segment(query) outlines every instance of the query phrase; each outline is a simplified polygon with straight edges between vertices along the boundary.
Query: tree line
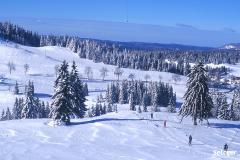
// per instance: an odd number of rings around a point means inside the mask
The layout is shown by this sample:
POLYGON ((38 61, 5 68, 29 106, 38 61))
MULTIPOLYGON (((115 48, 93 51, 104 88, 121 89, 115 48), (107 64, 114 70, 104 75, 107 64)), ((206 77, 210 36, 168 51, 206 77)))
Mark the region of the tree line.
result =
POLYGON ((124 80, 121 82, 113 82, 109 85, 108 85, 105 97, 106 102, 110 104, 120 103, 121 104, 125 104, 129 103, 130 108, 129 109, 134 111, 137 110, 136 105, 138 105, 142 106, 142 110, 146 112, 148 111, 148 107, 152 105, 151 111, 159 111, 159 107, 162 106, 162 107, 166 107, 170 106, 174 108, 176 107, 176 93, 173 92, 173 87, 168 84, 166 84, 162 82, 149 82, 147 83, 139 80, 138 82, 137 80, 133 81, 124 80))
POLYGON ((233 96, 230 103, 228 103, 226 93, 220 92, 214 92, 212 93, 213 101, 213 106, 212 113, 213 117, 221 119, 228 120, 239 121, 240 119, 240 89, 238 88, 234 90, 233 96))

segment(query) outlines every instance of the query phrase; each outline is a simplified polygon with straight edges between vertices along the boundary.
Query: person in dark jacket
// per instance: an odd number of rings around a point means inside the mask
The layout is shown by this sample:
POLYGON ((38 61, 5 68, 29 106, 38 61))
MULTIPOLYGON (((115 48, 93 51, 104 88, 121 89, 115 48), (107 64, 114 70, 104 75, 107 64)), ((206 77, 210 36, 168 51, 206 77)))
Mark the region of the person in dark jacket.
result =
POLYGON ((151 113, 151 119, 153 119, 153 113, 151 113))
POLYGON ((189 139, 189 145, 193 144, 192 143, 192 136, 190 134, 189 139))
POLYGON ((228 149, 228 144, 226 142, 224 146, 224 151, 227 151, 228 149))

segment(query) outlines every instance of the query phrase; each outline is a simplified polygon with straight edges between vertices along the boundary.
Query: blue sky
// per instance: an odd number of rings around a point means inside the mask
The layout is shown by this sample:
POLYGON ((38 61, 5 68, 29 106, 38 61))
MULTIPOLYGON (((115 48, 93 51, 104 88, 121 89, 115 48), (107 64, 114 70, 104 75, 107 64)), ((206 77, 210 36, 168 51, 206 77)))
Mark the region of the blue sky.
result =
POLYGON ((240 15, 240 0, 7 0, 1 1, 0 10, 0 17, 14 18, 21 17, 44 18, 69 19, 91 20, 117 22, 126 22, 127 18, 129 23, 150 24, 168 26, 174 26, 192 29, 192 28, 204 30, 219 31, 230 32, 238 34, 240 33, 240 23, 239 19, 240 15))

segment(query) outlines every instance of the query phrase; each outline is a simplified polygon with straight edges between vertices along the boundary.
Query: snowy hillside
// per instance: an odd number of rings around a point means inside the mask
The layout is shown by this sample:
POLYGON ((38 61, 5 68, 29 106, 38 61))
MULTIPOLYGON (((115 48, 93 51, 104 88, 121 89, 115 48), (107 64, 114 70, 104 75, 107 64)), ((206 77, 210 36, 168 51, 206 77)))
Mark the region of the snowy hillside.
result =
MULTIPOLYGON (((233 160, 240 159, 240 123, 238 122, 210 119, 210 127, 206 126, 206 121, 201 125, 194 127, 190 118, 186 119, 180 124, 180 118, 177 114, 164 112, 154 113, 154 118, 150 120, 150 113, 147 112, 139 114, 129 110, 129 105, 118 105, 118 113, 110 113, 97 117, 71 120, 73 125, 68 126, 54 127, 48 125, 49 119, 20 120, 0 121, 0 160, 7 160, 82 160, 86 159, 97 160, 157 160, 161 159, 166 160, 183 160, 228 159, 233 160), (221 151, 225 143, 229 143, 229 150, 232 155, 224 155, 221 151), (191 133, 193 137, 193 142, 192 146, 188 146, 188 137, 191 133), (162 127, 164 120, 167 120, 167 128, 162 127)), ((13 92, 14 85, 17 80, 20 85, 20 92, 23 93, 25 84, 30 80, 34 82, 36 95, 42 100, 50 102, 53 91, 53 83, 56 78, 54 68, 57 64, 61 64, 64 59, 69 62, 76 61, 77 65, 83 81, 88 83, 90 94, 86 103, 89 106, 96 101, 96 98, 100 93, 105 91, 108 83, 118 78, 114 74, 115 66, 107 65, 100 63, 94 63, 90 60, 82 59, 68 49, 53 46, 36 48, 1 42, 0 47, 0 108, 13 107, 14 100, 16 96, 13 92), (108 68, 109 72, 105 81, 102 81, 99 70, 104 66, 108 68), (93 76, 92 80, 87 80, 84 71, 86 67, 91 67, 93 71, 93 76), (16 66, 16 70, 10 74, 7 65, 8 62, 13 62, 16 66), (30 68, 28 73, 25 76, 24 69, 24 64, 29 64, 30 68)), ((172 79, 173 74, 164 72, 148 71, 143 71, 123 68, 124 72, 120 79, 127 79, 130 73, 134 73, 137 79, 144 80, 144 77, 147 73, 152 81, 159 81, 159 76, 162 76, 161 81, 170 83, 177 95, 177 102, 181 103, 185 89, 186 77, 182 76, 180 82, 174 82, 172 79)), ((237 74, 240 67, 237 65, 232 67, 234 74, 237 74)))
MULTIPOLYGON (((53 83, 56 78, 55 75, 55 65, 60 65, 64 59, 69 62, 76 61, 77 66, 79 71, 83 78, 86 78, 84 71, 86 67, 91 67, 93 72, 93 76, 92 80, 88 80, 84 79, 83 81, 88 82, 90 93, 89 99, 96 99, 96 95, 99 95, 99 91, 105 91, 108 83, 112 81, 117 79, 114 73, 116 66, 106 65, 102 63, 95 63, 89 60, 79 58, 76 54, 65 48, 55 47, 51 46, 45 47, 28 47, 20 45, 6 43, 0 44, 0 74, 4 77, 1 78, 0 87, 1 92, 0 93, 0 102, 0 108, 12 107, 14 102, 15 96, 9 89, 12 91, 16 81, 21 85, 20 92, 24 92, 24 87, 27 83, 30 80, 34 82, 36 95, 40 98, 48 102, 53 92, 53 83), (107 67, 109 71, 108 75, 105 81, 102 81, 99 70, 104 66, 107 67), (16 66, 16 70, 10 75, 7 65, 8 62, 13 62, 16 66), (26 76, 24 70, 24 64, 29 64, 30 68, 26 76)), ((161 76, 163 82, 167 82, 173 85, 174 92, 177 92, 177 96, 180 102, 184 92, 186 78, 182 76, 181 81, 176 84, 172 80, 172 75, 174 74, 164 72, 148 71, 144 71, 129 69, 124 69, 123 68, 124 72, 120 79, 127 79, 130 73, 134 73, 137 80, 139 79, 144 80, 144 77, 147 73, 150 77, 150 80, 155 81, 159 81, 159 76, 161 76)))

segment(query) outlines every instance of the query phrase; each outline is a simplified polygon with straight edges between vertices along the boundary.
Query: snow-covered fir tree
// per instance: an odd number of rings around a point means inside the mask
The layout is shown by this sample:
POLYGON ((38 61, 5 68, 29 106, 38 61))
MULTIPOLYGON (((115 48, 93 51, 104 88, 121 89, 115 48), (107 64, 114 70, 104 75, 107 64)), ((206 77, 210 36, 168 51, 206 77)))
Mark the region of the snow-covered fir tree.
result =
POLYGON ((28 118, 32 119, 37 118, 38 106, 37 102, 34 97, 34 87, 33 82, 29 81, 29 82, 26 88, 25 99, 25 100, 22 110, 21 117, 24 118, 28 118))
POLYGON ((157 112, 158 110, 158 99, 159 101, 158 96, 158 91, 156 87, 154 91, 153 90, 152 103, 152 110, 151 108, 152 112, 157 112))
POLYGON ((19 94, 19 86, 17 81, 16 81, 14 89, 14 94, 17 95, 19 94))
POLYGON ((176 111, 176 94, 174 94, 171 98, 170 102, 167 109, 168 109, 168 112, 173 113, 177 112, 176 111))
POLYGON ((239 90, 238 88, 234 90, 234 92, 231 106, 230 111, 230 116, 231 120, 240 120, 240 88, 239 90))
POLYGON ((10 110, 8 106, 5 114, 5 119, 7 120, 11 120, 12 119, 12 115, 10 110))
POLYGON ((204 63, 198 62, 193 68, 189 74, 188 73, 187 90, 184 96, 184 102, 178 114, 182 116, 182 118, 188 116, 192 116, 193 119, 194 125, 197 125, 197 120, 198 118, 201 122, 203 119, 208 119, 211 115, 211 109, 213 108, 213 104, 211 96, 209 95, 208 80, 206 72, 206 71, 203 64, 204 63))
POLYGON ((124 104, 127 103, 128 99, 127 85, 127 81, 125 80, 124 79, 120 85, 119 101, 120 104, 124 104))
POLYGON ((20 99, 16 98, 15 101, 12 111, 13 120, 14 119, 21 119, 22 105, 20 101, 22 101, 20 99))
POLYGON ((71 101, 73 109, 72 111, 74 115, 75 116, 79 118, 80 118, 84 117, 86 109, 84 102, 86 101, 85 96, 85 94, 83 88, 83 84, 81 80, 79 79, 79 75, 77 69, 77 67, 74 61, 73 60, 72 69, 70 75, 70 88, 72 95, 72 99, 71 97, 72 103, 71 101))
POLYGON ((218 114, 217 118, 226 120, 230 120, 230 117, 229 106, 227 102, 227 98, 228 97, 224 96, 221 98, 221 102, 218 110, 218 114))
POLYGON ((83 86, 83 90, 84 96, 88 96, 89 94, 88 88, 88 84, 86 83, 84 83, 83 86))
POLYGON ((150 104, 151 100, 150 101, 150 96, 148 95, 146 91, 145 91, 143 95, 142 101, 143 111, 143 112, 147 112, 148 111, 147 108, 150 104))
POLYGON ((136 105, 135 107, 136 103, 135 105, 134 93, 132 92, 130 92, 129 100, 130 110, 135 111, 136 109, 136 105))
POLYGON ((0 120, 2 121, 6 120, 5 117, 5 111, 6 110, 2 109, 0 120))
POLYGON ((55 82, 54 89, 54 94, 52 98, 53 100, 51 106, 51 112, 50 114, 53 119, 54 120, 59 124, 63 123, 68 124, 70 123, 70 116, 72 112, 72 104, 71 99, 72 95, 70 87, 69 75, 68 68, 68 63, 65 61, 64 61, 59 70, 59 72, 57 78, 55 82))

